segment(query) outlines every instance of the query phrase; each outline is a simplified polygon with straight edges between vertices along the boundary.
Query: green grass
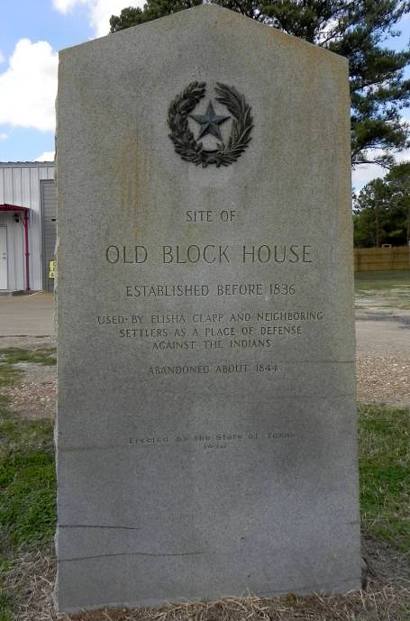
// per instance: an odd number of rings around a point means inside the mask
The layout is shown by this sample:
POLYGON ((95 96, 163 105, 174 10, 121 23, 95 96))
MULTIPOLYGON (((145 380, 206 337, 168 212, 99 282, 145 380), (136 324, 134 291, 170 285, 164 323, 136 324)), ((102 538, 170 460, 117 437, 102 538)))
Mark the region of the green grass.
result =
POLYGON ((14 617, 14 594, 8 593, 3 587, 4 581, 20 548, 49 543, 54 535, 56 518, 55 495, 56 491, 52 425, 50 421, 15 420, 8 410, 6 400, 0 397, 0 621, 11 621, 14 617))
POLYGON ((21 379, 23 372, 19 369, 15 368, 11 365, 0 362, 0 388, 13 385, 21 379))
POLYGON ((12 597, 7 593, 4 590, 0 590, 0 621, 13 621, 15 618, 13 614, 14 603, 12 597))
POLYGON ((398 271, 387 272, 364 272, 355 274, 355 302, 356 308, 367 309, 381 309, 392 312, 392 309, 410 310, 410 271, 398 271))
POLYGON ((363 272, 357 272, 355 275, 355 288, 362 291, 369 290, 386 290, 399 287, 410 287, 410 271, 406 270, 397 270, 395 271, 385 271, 363 272))
POLYGON ((374 537, 386 541, 399 550, 410 552, 410 411, 406 409, 391 408, 383 406, 360 406, 359 429, 359 442, 361 494, 360 501, 363 529, 374 537))
MULTIPOLYGON (((23 545, 36 544, 51 539, 55 526, 55 474, 53 436, 53 425, 51 421, 43 420, 28 420, 15 417, 9 410, 7 397, 0 395, 0 553, 4 557, 8 551, 23 545)), ((16 348, 0 349, 0 388, 19 382, 23 372, 13 366, 20 362, 28 362, 40 364, 55 364, 55 350, 50 348, 27 350, 16 348)))
POLYGON ((28 350, 17 348, 0 349, 0 389, 15 384, 23 378, 23 370, 14 366, 15 365, 22 362, 29 363, 35 363, 43 365, 56 365, 55 348, 47 348, 32 350, 28 350))
POLYGON ((45 365, 56 365, 55 348, 44 348, 32 350, 27 350, 19 348, 7 348, 0 350, 1 361, 7 365, 12 365, 23 362, 30 363, 35 363, 45 365))
POLYGON ((0 550, 3 554, 24 544, 37 544, 50 540, 54 533, 55 523, 55 473, 53 439, 53 426, 51 421, 18 420, 11 415, 3 398, 0 403, 0 550))
MULTIPOLYGON (((20 548, 34 545, 38 546, 52 539, 55 528, 55 472, 53 438, 53 425, 51 421, 35 421, 19 419, 10 412, 8 398, 0 394, 0 621, 12 621, 14 617, 14 602, 13 595, 6 592, 3 586, 4 580, 20 548)), ((11 355, 15 356, 14 350, 9 358, 2 357, 0 365, 0 387, 12 385, 21 379, 22 371, 14 368, 11 355)), ((36 362, 43 364, 43 360, 37 359, 36 362)))

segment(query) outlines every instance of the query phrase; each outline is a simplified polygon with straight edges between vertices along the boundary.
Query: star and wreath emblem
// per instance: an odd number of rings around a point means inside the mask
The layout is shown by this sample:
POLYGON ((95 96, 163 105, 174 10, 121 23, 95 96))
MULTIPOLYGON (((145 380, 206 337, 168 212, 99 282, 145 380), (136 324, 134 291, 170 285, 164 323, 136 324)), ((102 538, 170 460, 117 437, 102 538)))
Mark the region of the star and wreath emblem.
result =
POLYGON ((212 100, 209 101, 204 114, 192 114, 206 93, 206 83, 192 82, 172 101, 168 111, 168 124, 171 131, 169 136, 174 144, 175 150, 183 160, 188 161, 205 168, 210 165, 223 166, 228 166, 237 160, 247 148, 251 140, 251 134, 253 127, 253 120, 250 106, 235 87, 219 83, 215 87, 216 96, 215 100, 220 104, 226 107, 230 115, 216 114, 212 100), (205 149, 201 141, 207 134, 216 138, 218 142, 215 149, 205 149), (228 141, 224 142, 220 126, 232 119, 230 135, 228 141), (189 117, 199 125, 199 137, 195 138, 189 124, 189 117))

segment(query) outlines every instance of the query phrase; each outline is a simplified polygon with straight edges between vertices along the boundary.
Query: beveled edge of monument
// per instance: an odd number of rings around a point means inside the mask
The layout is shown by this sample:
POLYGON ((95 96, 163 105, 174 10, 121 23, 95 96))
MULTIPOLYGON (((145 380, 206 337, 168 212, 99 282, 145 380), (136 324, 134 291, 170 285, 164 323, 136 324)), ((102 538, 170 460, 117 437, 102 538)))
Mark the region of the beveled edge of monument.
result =
POLYGON ((112 33, 75 45, 64 48, 59 51, 60 57, 80 48, 102 42, 115 35, 116 37, 123 36, 128 37, 133 35, 136 29, 145 28, 145 29, 152 28, 160 22, 164 24, 165 20, 170 21, 183 19, 189 14, 200 11, 210 13, 215 12, 235 20, 246 20, 249 24, 251 28, 262 29, 266 32, 270 31, 272 36, 282 40, 285 45, 299 45, 307 51, 311 52, 315 50, 320 54, 325 54, 329 58, 342 63, 348 68, 349 62, 347 58, 336 53, 300 38, 283 32, 276 28, 259 22, 253 19, 221 6, 211 3, 200 5, 174 13, 112 33))

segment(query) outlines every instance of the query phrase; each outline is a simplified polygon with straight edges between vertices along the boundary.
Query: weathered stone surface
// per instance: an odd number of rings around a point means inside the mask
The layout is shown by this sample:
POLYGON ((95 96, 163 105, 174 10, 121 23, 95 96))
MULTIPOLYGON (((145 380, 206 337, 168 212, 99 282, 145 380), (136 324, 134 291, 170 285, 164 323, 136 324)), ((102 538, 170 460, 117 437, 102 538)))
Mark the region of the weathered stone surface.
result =
MULTIPOLYGON (((349 110, 347 65, 344 59, 222 9, 203 6, 67 50, 61 53, 58 111, 59 259, 59 406, 57 431, 59 488, 57 545, 59 561, 57 597, 61 611, 115 604, 158 604, 171 600, 207 598, 254 593, 268 595, 285 592, 342 591, 359 586, 359 534, 357 494, 349 152, 349 110), (246 150, 229 167, 197 166, 176 154, 167 121, 170 103, 193 81, 206 82, 206 95, 191 113, 203 117, 211 98, 217 117, 233 116, 216 98, 216 83, 233 86, 251 108, 254 126, 246 150)), ((213 120, 226 144, 234 121, 213 120)), ((196 139, 204 125, 189 117, 188 124, 196 139)), ((208 133, 203 139, 205 149, 216 148, 217 139, 208 133)))

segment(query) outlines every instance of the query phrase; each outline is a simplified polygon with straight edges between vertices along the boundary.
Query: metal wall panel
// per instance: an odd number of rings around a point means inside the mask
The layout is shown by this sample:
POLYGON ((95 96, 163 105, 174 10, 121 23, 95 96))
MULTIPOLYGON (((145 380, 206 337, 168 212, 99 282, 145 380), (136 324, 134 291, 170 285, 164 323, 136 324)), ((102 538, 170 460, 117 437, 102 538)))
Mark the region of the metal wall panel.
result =
POLYGON ((41 196, 42 238, 43 281, 43 288, 51 292, 54 290, 54 279, 49 279, 49 262, 55 255, 56 233, 56 222, 57 196, 56 185, 53 180, 40 180, 41 196))
MULTIPOLYGON (((42 232, 40 190, 40 180, 49 180, 54 179, 55 170, 53 162, 0 162, 0 204, 6 203, 18 205, 30 208, 29 238, 30 262, 30 285, 33 290, 40 290, 43 286, 42 232)), ((25 281, 22 227, 22 217, 19 223, 15 223, 12 217, 8 221, 8 232, 10 236, 10 244, 8 248, 12 248, 12 254, 9 258, 9 289, 23 289, 25 281)))

